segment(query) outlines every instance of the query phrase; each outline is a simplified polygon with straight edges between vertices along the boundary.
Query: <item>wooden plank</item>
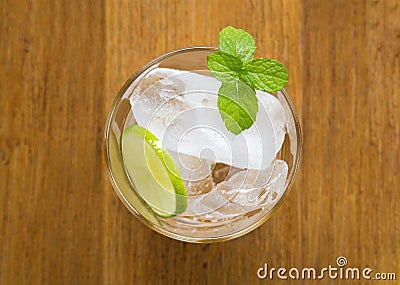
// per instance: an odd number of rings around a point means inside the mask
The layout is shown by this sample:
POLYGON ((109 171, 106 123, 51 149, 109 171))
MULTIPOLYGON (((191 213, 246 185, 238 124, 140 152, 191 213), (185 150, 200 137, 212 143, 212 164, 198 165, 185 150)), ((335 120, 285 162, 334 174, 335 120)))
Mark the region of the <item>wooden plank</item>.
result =
POLYGON ((105 105, 103 101, 104 87, 104 6, 99 3, 89 4, 85 1, 1 1, 0 8, 1 29, 0 56, 1 60, 0 75, 0 145, 2 156, 0 167, 0 204, 0 284, 98 284, 102 281, 103 263, 103 235, 104 165, 102 157, 103 129, 105 105))
POLYGON ((399 139, 399 123, 393 119, 399 118, 398 105, 398 81, 395 75, 399 73, 399 48, 400 22, 393 16, 400 11, 400 6, 393 1, 307 1, 305 7, 305 21, 303 42, 304 50, 303 104, 304 156, 302 171, 302 192, 309 191, 303 196, 302 209, 304 216, 302 234, 302 264, 327 264, 340 255, 347 256, 352 266, 372 267, 376 270, 399 270, 398 258, 400 249, 397 239, 399 232, 399 211, 394 208, 399 197, 399 177, 397 167, 400 160, 399 139))

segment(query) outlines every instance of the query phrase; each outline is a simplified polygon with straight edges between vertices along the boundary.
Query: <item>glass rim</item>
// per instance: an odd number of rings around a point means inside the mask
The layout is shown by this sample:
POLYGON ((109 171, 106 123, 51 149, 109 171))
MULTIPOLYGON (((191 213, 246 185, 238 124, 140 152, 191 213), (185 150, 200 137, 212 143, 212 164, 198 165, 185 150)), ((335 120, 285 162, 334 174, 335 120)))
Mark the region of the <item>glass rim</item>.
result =
POLYGON ((294 185, 297 176, 302 155, 302 134, 298 116, 295 111, 294 105, 285 89, 282 89, 281 91, 290 109, 291 114, 294 120, 297 137, 296 155, 294 159, 294 163, 289 182, 278 202, 261 218, 254 223, 236 232, 224 235, 213 237, 191 237, 175 233, 159 226, 151 222, 147 219, 137 210, 128 201, 116 182, 111 166, 109 147, 109 139, 112 121, 117 107, 126 91, 129 87, 141 74, 154 65, 169 57, 183 53, 197 51, 217 51, 219 47, 211 46, 192 46, 171 51, 161 55, 150 61, 133 73, 120 89, 117 94, 108 113, 104 133, 105 145, 105 156, 108 175, 112 185, 118 197, 131 214, 132 214, 142 223, 151 229, 163 235, 176 240, 193 243, 212 243, 225 241, 237 238, 246 234, 254 230, 263 224, 279 209, 294 185))

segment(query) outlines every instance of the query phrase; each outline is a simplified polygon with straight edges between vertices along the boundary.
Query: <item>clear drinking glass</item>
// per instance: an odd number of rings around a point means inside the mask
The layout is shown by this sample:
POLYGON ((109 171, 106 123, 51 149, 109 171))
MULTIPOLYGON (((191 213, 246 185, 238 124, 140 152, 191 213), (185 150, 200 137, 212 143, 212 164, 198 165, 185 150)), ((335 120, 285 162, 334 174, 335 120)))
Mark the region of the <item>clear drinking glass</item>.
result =
POLYGON ((242 144, 237 137, 224 133, 218 128, 209 128, 218 113, 216 106, 217 91, 207 85, 207 81, 216 84, 207 67, 207 55, 217 50, 217 47, 190 47, 167 53, 151 61, 131 76, 121 89, 108 115, 105 132, 106 157, 109 176, 116 193, 127 209, 142 222, 157 232, 178 240, 197 243, 223 241, 241 236, 256 228, 269 219, 279 207, 293 185, 300 161, 302 142, 300 127, 292 102, 285 90, 275 92, 265 106, 267 116, 264 122, 260 110, 257 116, 258 128, 254 133, 262 135, 264 126, 273 130, 274 144, 276 153, 270 165, 257 167, 251 166, 251 160, 257 161, 257 143, 246 141, 242 144), (176 128, 177 141, 187 148, 182 154, 179 149, 166 148, 180 171, 187 193, 187 208, 184 212, 171 217, 164 218, 155 214, 135 189, 131 177, 127 171, 121 151, 121 135, 125 129, 132 125, 138 124, 139 118, 149 109, 165 105, 166 107, 151 117, 163 123, 170 113, 179 114, 189 112, 179 122, 169 121, 165 128, 171 129, 176 128), (142 93, 146 93, 146 100, 135 113, 131 110, 135 100, 141 100, 142 93), (178 69, 180 74, 164 76, 157 70, 178 69), (230 149, 230 162, 213 161, 229 153, 223 150, 230 149), (219 137, 229 147, 221 149, 214 145, 213 137, 217 145, 219 137), (188 148, 192 145, 196 148, 203 148, 196 157, 188 148), (193 119, 198 126, 183 126, 193 119), (250 161, 247 168, 242 165, 245 160, 250 161), (185 133, 178 130, 185 127, 185 133), (209 144, 206 148, 203 139, 209 144))

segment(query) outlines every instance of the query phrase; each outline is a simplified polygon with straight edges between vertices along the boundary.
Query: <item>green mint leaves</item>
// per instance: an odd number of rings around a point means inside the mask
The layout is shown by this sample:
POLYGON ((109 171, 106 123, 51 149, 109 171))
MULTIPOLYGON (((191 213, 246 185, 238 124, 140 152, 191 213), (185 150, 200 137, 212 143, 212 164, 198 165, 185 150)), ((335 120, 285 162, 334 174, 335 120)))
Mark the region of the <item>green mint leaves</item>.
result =
POLYGON ((207 60, 209 69, 212 75, 221 82, 238 80, 240 73, 243 68, 243 65, 241 60, 229 54, 222 52, 215 52, 212 54, 208 55, 207 60))
POLYGON ((217 105, 220 111, 221 116, 228 130, 237 135, 246 129, 250 128, 255 120, 258 109, 258 101, 255 95, 255 91, 239 80, 234 81, 227 81, 223 82, 219 90, 217 105))
POLYGON ((245 65, 248 72, 245 80, 250 83, 252 88, 263 91, 270 92, 275 92, 282 89, 288 82, 288 72, 284 66, 280 63, 278 61, 265 58, 260 58, 252 61, 245 65))
POLYGON ((282 89, 288 83, 288 73, 286 69, 282 64, 275 60, 264 58, 254 59, 254 53, 256 48, 254 40, 252 36, 243 30, 229 26, 220 31, 219 50, 207 56, 208 68, 212 75, 222 83, 218 93, 218 107, 223 121, 228 130, 237 135, 246 129, 250 128, 254 123, 258 109, 258 100, 256 96, 255 90, 259 90, 269 92, 274 92, 282 89))
POLYGON ((243 30, 237 29, 230 26, 225 28, 220 32, 219 49, 223 52, 231 55, 245 62, 253 60, 254 56, 254 53, 256 49, 255 42, 252 36, 243 30))

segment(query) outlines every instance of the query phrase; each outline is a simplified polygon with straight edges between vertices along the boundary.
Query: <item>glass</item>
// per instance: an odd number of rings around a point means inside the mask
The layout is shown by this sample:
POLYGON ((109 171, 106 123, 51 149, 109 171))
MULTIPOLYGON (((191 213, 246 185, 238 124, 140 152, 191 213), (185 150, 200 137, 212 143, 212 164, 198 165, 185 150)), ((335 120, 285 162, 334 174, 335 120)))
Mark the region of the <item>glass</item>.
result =
MULTIPOLYGON (((191 47, 170 52, 151 61, 131 76, 121 89, 108 115, 105 132, 106 158, 109 176, 116 193, 127 209, 142 222, 157 232, 178 240, 197 243, 229 240, 243 235, 253 230, 268 220, 279 207, 293 185, 300 161, 302 142, 300 127, 292 102, 285 90, 275 92, 271 102, 279 101, 284 118, 283 132, 279 134, 274 128, 274 145, 281 145, 277 152, 271 165, 261 170, 241 167, 240 162, 235 164, 223 163, 212 161, 221 154, 211 146, 201 151, 201 158, 174 150, 167 149, 181 172, 188 194, 186 211, 173 217, 163 218, 155 215, 135 189, 130 176, 127 172, 121 152, 121 134, 128 127, 138 123, 132 110, 134 98, 141 98, 140 87, 145 94, 149 88, 149 80, 158 94, 146 95, 164 98, 166 103, 172 100, 196 100, 203 97, 201 104, 209 104, 207 96, 216 96, 216 90, 207 90, 207 84, 203 85, 202 90, 190 90, 175 97, 170 94, 176 91, 184 76, 194 78, 191 82, 195 85, 196 80, 212 80, 207 67, 207 55, 217 50, 217 47, 191 47), (203 167, 207 168, 206 174, 198 179, 184 173, 187 169, 185 160, 195 164, 194 158, 201 163, 194 168, 198 173, 203 167), (179 70, 185 73, 155 80, 149 78, 163 68, 179 70), (277 135, 282 137, 278 143, 277 135), (144 90, 144 84, 148 89, 144 90)), ((231 161, 244 156, 248 161, 254 149, 242 150, 232 144, 231 161)), ((271 122, 260 122, 264 127, 274 127, 273 115, 267 113, 271 122)), ((217 112, 215 106, 203 110, 217 112)), ((201 119, 210 120, 205 112, 201 119)), ((261 120, 261 115, 257 115, 256 123, 261 120)), ((168 107, 167 111, 176 111, 168 107)), ((257 133, 263 133, 261 128, 257 133)), ((211 136, 218 136, 217 132, 211 136)))

